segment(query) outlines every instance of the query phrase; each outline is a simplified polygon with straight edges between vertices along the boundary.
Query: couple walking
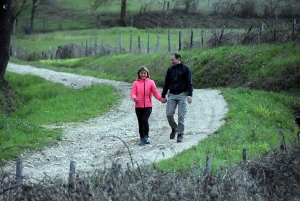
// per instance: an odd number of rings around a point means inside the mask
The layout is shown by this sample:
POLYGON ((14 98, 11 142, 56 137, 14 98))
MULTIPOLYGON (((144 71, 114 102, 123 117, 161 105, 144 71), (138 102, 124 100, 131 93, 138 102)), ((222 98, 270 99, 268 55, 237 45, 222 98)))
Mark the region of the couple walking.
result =
POLYGON ((190 68, 181 62, 181 55, 177 53, 172 53, 170 59, 172 66, 168 68, 165 78, 165 81, 162 93, 159 93, 154 81, 150 79, 150 74, 148 69, 144 66, 139 69, 137 73, 137 79, 133 82, 130 96, 135 103, 135 110, 138 121, 139 128, 140 140, 139 145, 142 146, 146 144, 150 144, 149 133, 149 123, 148 121, 152 111, 152 95, 158 100, 163 103, 167 103, 166 110, 166 114, 168 122, 172 130, 170 134, 170 139, 174 139, 177 132, 177 142, 183 142, 184 128, 185 117, 187 110, 186 103, 192 103, 192 96, 193 90, 192 77, 190 68), (175 111, 178 106, 178 125, 174 118, 175 111))

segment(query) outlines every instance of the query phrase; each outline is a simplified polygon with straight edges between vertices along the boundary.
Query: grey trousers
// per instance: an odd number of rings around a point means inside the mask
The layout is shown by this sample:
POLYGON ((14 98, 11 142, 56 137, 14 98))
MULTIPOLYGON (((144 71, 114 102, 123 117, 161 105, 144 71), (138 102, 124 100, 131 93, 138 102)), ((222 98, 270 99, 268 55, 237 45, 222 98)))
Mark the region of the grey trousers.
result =
POLYGON ((177 133, 180 134, 184 134, 184 129, 185 117, 187 110, 187 95, 184 91, 183 93, 175 95, 176 94, 169 94, 167 103, 166 112, 167 119, 169 124, 172 129, 177 129, 177 133), (174 118, 175 111, 177 107, 178 105, 178 125, 176 122, 174 118))

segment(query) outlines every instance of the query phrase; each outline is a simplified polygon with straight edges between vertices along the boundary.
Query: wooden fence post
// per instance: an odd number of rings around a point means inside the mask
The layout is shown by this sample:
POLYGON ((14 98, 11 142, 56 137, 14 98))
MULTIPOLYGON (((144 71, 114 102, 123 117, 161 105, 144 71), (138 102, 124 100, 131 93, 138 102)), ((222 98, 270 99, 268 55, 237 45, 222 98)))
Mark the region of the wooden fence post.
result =
POLYGON ((194 32, 192 27, 191 29, 191 33, 190 44, 190 48, 194 47, 193 46, 193 40, 194 32))
POLYGON ((274 14, 274 23, 277 24, 278 22, 278 13, 276 11, 274 14))
POLYGON ((156 47, 156 51, 159 52, 159 46, 160 38, 161 37, 157 36, 157 42, 156 47))
POLYGON ((201 41, 202 47, 204 45, 203 32, 203 30, 201 30, 201 41))
POLYGON ((132 37, 133 37, 131 33, 130 36, 130 45, 129 52, 132 53, 132 37))
POLYGON ((71 29, 75 28, 73 26, 74 20, 74 16, 72 14, 71 19, 71 29))
POLYGON ((96 37, 95 40, 95 55, 98 55, 98 37, 96 37))
POLYGON ((247 149, 243 149, 242 156, 243 162, 245 163, 247 159, 246 153, 247 155, 246 150, 247 149))
POLYGON ((96 28, 99 29, 100 28, 100 24, 99 26, 100 22, 100 15, 98 13, 96 16, 96 28))
POLYGON ((293 21, 292 28, 293 26, 292 31, 292 35, 294 38, 296 26, 296 19, 293 19, 293 21))
POLYGON ((262 22, 261 24, 260 31, 260 36, 262 36, 264 30, 264 26, 262 22))
POLYGON ((45 32, 45 25, 46 27, 45 23, 46 25, 46 20, 44 16, 43 19, 43 32, 45 32))
POLYGON ((48 59, 52 60, 52 48, 53 47, 49 46, 48 57, 48 59))
POLYGON ((63 30, 63 20, 60 20, 59 23, 59 30, 63 30))
POLYGON ((70 164, 69 179, 69 189, 75 189, 76 187, 76 181, 75 183, 76 179, 76 163, 75 161, 71 161, 70 164))
POLYGON ((147 53, 151 52, 150 51, 150 35, 148 33, 148 37, 147 48, 147 53))
POLYGON ((81 42, 80 55, 82 58, 84 55, 84 44, 85 43, 81 42))
POLYGON ((171 49, 170 38, 170 28, 168 31, 168 51, 169 53, 171 49))
POLYGON ((89 56, 92 55, 93 50, 92 39, 90 39, 90 45, 89 52, 89 56))
POLYGON ((16 164, 16 180, 18 183, 22 183, 23 181, 23 165, 22 161, 18 160, 16 164))
POLYGON ((214 28, 214 47, 218 46, 217 45, 217 32, 215 26, 214 28))
POLYGON ((119 46, 119 38, 116 38, 115 41, 115 46, 116 50, 115 48, 115 53, 119 52, 118 51, 117 49, 119 46))
POLYGON ((178 51, 182 50, 181 49, 182 43, 182 33, 183 32, 179 31, 179 42, 178 51))
POLYGON ((88 54, 88 40, 86 40, 85 54, 86 57, 88 54))
POLYGON ((207 154, 206 159, 206 169, 205 170, 207 174, 210 172, 210 158, 209 154, 207 154))
POLYGON ((138 37, 138 48, 140 54, 141 52, 141 45, 140 34, 138 37))
POLYGON ((131 28, 133 25, 134 17, 132 15, 131 20, 131 28))
POLYGON ((119 35, 119 53, 122 53, 122 35, 119 35))

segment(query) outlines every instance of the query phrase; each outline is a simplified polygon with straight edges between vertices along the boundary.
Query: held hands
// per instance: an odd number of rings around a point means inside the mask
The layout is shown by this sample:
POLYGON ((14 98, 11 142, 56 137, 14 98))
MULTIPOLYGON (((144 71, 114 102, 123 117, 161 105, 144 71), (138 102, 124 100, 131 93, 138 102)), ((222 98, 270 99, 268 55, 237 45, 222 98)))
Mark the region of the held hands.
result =
POLYGON ((167 101, 167 99, 166 98, 162 98, 161 102, 164 103, 168 102, 167 101))
POLYGON ((138 100, 138 98, 134 98, 133 102, 134 100, 135 104, 138 100))
POLYGON ((190 96, 187 97, 188 104, 191 104, 192 102, 192 97, 190 96))

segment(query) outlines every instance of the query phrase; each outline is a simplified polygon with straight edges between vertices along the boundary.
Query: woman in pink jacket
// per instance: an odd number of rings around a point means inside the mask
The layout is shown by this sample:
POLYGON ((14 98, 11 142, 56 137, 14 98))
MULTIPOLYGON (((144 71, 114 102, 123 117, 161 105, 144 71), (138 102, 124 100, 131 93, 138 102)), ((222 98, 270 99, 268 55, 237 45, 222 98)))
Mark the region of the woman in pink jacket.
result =
POLYGON ((162 102, 162 98, 156 86, 154 81, 150 79, 150 77, 149 70, 144 66, 143 66, 138 70, 137 75, 137 80, 133 82, 132 87, 131 94, 131 98, 135 103, 135 110, 138 121, 139 128, 140 140, 139 145, 142 146, 146 144, 150 144, 149 135, 149 125, 148 120, 151 114, 152 110, 152 93, 156 99, 162 102))

